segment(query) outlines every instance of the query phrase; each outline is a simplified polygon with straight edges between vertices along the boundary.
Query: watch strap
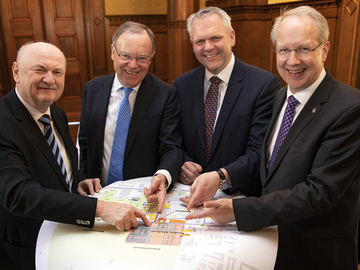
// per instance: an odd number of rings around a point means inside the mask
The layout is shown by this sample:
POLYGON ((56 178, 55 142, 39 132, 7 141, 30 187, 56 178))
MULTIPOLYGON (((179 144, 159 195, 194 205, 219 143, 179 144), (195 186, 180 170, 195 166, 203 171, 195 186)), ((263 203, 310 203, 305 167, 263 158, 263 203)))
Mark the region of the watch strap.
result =
POLYGON ((226 179, 225 174, 221 171, 223 170, 219 169, 215 171, 219 174, 220 177, 220 180, 225 180, 226 179))

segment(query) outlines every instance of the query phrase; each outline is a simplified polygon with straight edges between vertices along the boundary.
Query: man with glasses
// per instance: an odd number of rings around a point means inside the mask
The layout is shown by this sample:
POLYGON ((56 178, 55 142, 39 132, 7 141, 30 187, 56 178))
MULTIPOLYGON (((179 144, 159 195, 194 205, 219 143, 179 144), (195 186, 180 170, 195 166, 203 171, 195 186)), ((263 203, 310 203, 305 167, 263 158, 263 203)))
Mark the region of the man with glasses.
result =
POLYGON ((149 189, 143 188, 148 201, 159 201, 159 212, 161 212, 167 191, 171 188, 173 181, 177 180, 182 162, 183 156, 181 145, 181 133, 179 127, 180 115, 177 94, 174 87, 164 82, 148 72, 151 60, 155 53, 156 43, 154 34, 147 26, 134 22, 128 21, 121 25, 115 32, 112 39, 111 55, 116 73, 94 79, 84 85, 82 100, 80 127, 78 139, 80 148, 80 169, 89 178, 101 178, 80 183, 85 195, 91 193, 112 182, 153 175, 149 189))
POLYGON ((359 218, 360 136, 360 91, 336 80, 323 67, 330 49, 328 24, 325 18, 317 11, 310 7, 304 6, 285 11, 275 21, 271 35, 275 49, 278 71, 288 85, 280 90, 275 96, 273 114, 263 145, 260 171, 263 189, 261 198, 224 199, 205 203, 205 209, 199 214, 188 215, 187 219, 209 216, 219 224, 235 221, 239 230, 251 230, 278 224, 279 235, 278 250, 275 269, 357 269, 357 238, 359 218))

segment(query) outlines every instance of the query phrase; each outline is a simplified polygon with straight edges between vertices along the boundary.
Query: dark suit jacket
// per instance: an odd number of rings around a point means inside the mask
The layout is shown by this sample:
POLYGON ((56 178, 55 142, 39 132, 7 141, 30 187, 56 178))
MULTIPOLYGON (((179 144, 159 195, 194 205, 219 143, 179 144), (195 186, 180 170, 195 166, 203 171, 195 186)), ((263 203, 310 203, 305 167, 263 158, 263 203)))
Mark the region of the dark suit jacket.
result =
MULTIPOLYGON (((2 269, 35 269, 35 248, 38 232, 44 219, 54 221, 72 224, 77 224, 82 221, 88 221, 87 227, 93 227, 96 207, 96 200, 75 194, 70 194, 57 162, 41 131, 31 115, 19 100, 14 90, 0 99, 0 215, 0 260, 2 269)), ((83 179, 77 170, 77 154, 76 149, 69 134, 66 115, 62 110, 52 104, 51 112, 54 123, 62 138, 73 168, 73 180, 72 189, 75 193, 78 182, 83 179)))
MULTIPOLYGON (((233 185, 231 193, 241 188, 242 192, 248 195, 253 195, 252 185, 247 184, 257 182, 261 192, 259 173, 261 146, 271 117, 272 109, 272 103, 275 91, 280 88, 280 78, 266 71, 242 62, 236 58, 235 63, 214 132, 210 155, 207 168, 203 171, 212 171, 223 167, 227 170, 233 185)), ((176 78, 174 85, 178 89, 181 111, 181 126, 185 156, 185 161, 192 161, 203 166, 205 158, 204 115, 204 85, 205 67, 201 66, 176 78)))
MULTIPOLYGON (((182 163, 183 153, 181 146, 181 134, 179 124, 180 115, 177 95, 174 87, 157 78, 153 74, 148 73, 143 80, 137 94, 129 128, 125 152, 123 172, 125 180, 139 177, 150 176, 154 174, 158 169, 164 169, 168 170, 172 177, 173 181, 177 180, 182 163)), ((83 91, 79 137, 80 153, 80 170, 89 178, 100 178, 103 155, 104 135, 105 125, 110 94, 114 78, 114 74, 104 76, 94 79, 84 85, 83 91)))
POLYGON ((328 73, 324 79, 310 98, 290 129, 280 149, 268 175, 266 175, 267 151, 270 142, 269 138, 277 118, 286 98, 286 86, 277 94, 274 101, 274 114, 269 126, 262 151, 261 176, 263 187, 263 196, 259 198, 247 198, 233 201, 234 210, 237 224, 239 230, 249 230, 278 224, 279 232, 279 242, 276 269, 357 269, 357 235, 359 219, 359 186, 360 168, 359 164, 360 148, 360 92, 356 89, 339 82, 328 73))

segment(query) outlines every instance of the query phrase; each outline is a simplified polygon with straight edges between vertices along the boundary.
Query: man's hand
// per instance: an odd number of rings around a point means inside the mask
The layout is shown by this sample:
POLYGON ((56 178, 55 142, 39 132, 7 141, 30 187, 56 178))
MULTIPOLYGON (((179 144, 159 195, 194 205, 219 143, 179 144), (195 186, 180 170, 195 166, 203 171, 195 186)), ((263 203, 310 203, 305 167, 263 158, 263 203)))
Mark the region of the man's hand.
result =
POLYGON ((99 217, 106 222, 110 224, 115 226, 119 230, 129 230, 133 227, 137 226, 138 224, 137 218, 141 218, 146 226, 151 226, 151 224, 147 218, 144 212, 138 209, 131 205, 111 202, 107 202, 99 200, 97 202, 96 217, 99 217))
POLYGON ((189 162, 185 162, 181 168, 181 171, 179 179, 180 181, 181 182, 186 185, 191 185, 197 177, 201 175, 202 168, 201 165, 198 164, 193 162, 187 161, 189 162))
POLYGON ((148 202, 158 202, 158 212, 161 213, 165 202, 166 194, 167 194, 165 186, 166 186, 167 181, 165 176, 161 174, 158 174, 151 179, 151 183, 149 188, 145 187, 144 188, 144 193, 148 202))
POLYGON ((95 195, 95 192, 99 194, 100 190, 102 187, 100 183, 100 179, 98 178, 94 178, 92 179, 86 179, 82 181, 78 184, 77 190, 80 195, 86 196, 90 194, 91 195, 95 195))
POLYGON ((204 173, 197 177, 191 187, 190 194, 190 198, 189 196, 181 198, 179 200, 187 204, 188 204, 187 208, 188 212, 194 206, 199 206, 203 204, 203 203, 212 199, 216 193, 218 189, 219 183, 219 174, 215 171, 211 171, 213 172, 204 173))
POLYGON ((204 207, 203 211, 187 215, 184 220, 200 219, 201 218, 209 217, 215 222, 220 225, 222 225, 235 221, 235 216, 233 210, 233 206, 232 199, 218 199, 220 200, 209 201, 204 203, 204 207))

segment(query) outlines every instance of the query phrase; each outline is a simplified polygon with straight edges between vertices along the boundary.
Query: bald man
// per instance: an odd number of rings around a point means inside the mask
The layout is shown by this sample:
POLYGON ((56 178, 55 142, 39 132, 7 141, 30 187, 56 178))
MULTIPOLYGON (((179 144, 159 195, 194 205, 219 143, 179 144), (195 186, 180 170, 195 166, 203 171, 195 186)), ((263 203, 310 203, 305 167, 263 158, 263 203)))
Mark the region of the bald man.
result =
POLYGON ((47 220, 89 227, 93 227, 95 217, 100 217, 120 230, 127 229, 137 225, 137 218, 141 218, 146 225, 150 225, 143 212, 130 205, 105 202, 77 194, 78 183, 84 178, 77 168, 77 153, 69 133, 67 119, 64 111, 52 104, 62 95, 64 88, 66 65, 65 55, 56 47, 48 43, 38 42, 26 44, 20 48, 17 59, 13 66, 13 75, 16 85, 7 95, 0 99, 0 227, 0 260, 2 269, 35 269, 35 251, 37 236, 43 220, 47 220))

